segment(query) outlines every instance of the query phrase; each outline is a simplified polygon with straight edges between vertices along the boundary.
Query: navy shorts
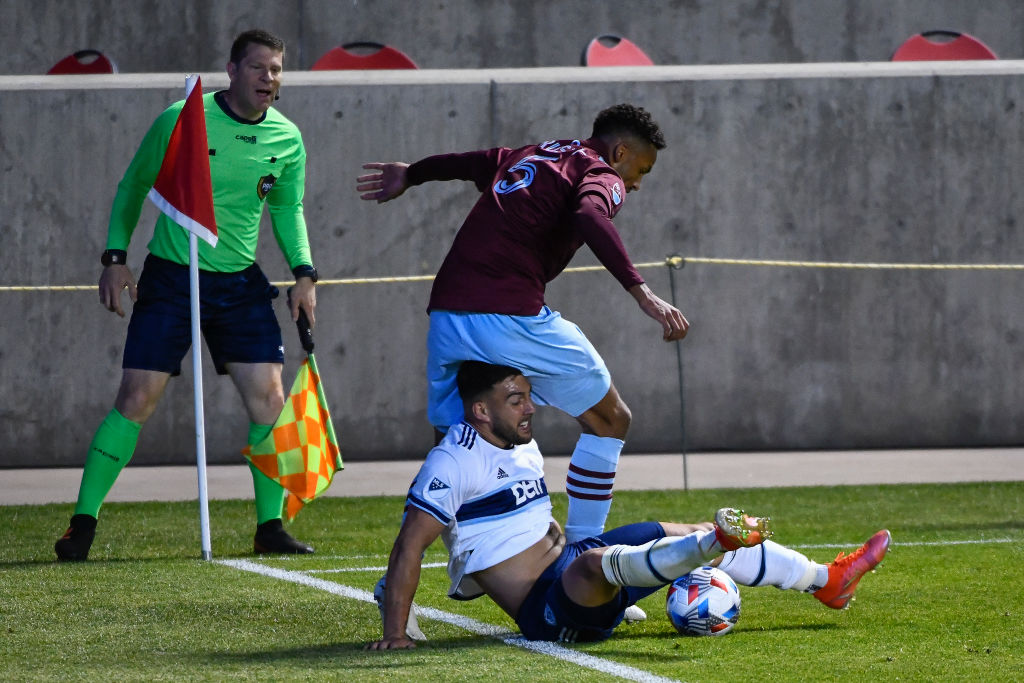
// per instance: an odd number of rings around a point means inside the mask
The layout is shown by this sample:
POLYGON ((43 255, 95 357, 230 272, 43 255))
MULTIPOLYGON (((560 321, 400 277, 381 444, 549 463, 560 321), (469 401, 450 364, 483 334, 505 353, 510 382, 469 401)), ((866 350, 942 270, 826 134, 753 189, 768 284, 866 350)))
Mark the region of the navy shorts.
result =
MULTIPOLYGON (((281 331, 271 302, 280 293, 267 279, 256 263, 244 270, 233 273, 199 271, 200 327, 218 374, 226 374, 226 363, 284 363, 281 331)), ((179 375, 181 362, 191 345, 191 316, 189 268, 150 254, 146 259, 138 284, 138 298, 133 307, 124 350, 122 367, 157 371, 179 375)))
POLYGON ((659 590, 661 586, 652 588, 624 587, 610 603, 595 607, 584 607, 572 602, 565 593, 561 576, 574 559, 588 549, 619 544, 640 545, 666 536, 663 527, 658 522, 641 522, 620 527, 566 546, 561 554, 538 578, 520 607, 515 620, 525 638, 532 640, 575 642, 593 642, 607 639, 622 620, 626 607, 659 590))

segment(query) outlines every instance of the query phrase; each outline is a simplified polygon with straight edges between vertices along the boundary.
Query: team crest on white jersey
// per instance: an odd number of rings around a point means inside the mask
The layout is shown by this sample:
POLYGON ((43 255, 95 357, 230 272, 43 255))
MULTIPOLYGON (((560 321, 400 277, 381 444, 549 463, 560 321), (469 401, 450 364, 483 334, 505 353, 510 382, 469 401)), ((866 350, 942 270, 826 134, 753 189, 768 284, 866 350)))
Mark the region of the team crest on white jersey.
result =
POLYGON ((450 491, 450 486, 436 477, 434 477, 430 483, 428 490, 428 496, 434 499, 441 499, 448 495, 450 491))

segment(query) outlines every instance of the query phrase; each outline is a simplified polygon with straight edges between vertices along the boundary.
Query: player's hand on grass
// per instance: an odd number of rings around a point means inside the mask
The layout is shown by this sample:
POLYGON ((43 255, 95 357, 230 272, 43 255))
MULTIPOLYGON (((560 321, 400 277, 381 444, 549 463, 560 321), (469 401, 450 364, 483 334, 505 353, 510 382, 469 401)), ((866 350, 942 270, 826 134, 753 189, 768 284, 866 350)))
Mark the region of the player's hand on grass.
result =
POLYGON ((407 172, 408 164, 400 162, 371 162, 363 165, 363 168, 378 171, 374 173, 368 173, 357 177, 357 191, 361 192, 360 198, 364 200, 375 201, 382 203, 398 197, 408 188, 407 179, 407 172))
POLYGON ((137 286, 129 268, 123 264, 114 264, 105 267, 102 272, 98 287, 100 301, 108 311, 116 312, 119 316, 124 317, 125 313, 121 304, 121 292, 127 288, 130 298, 134 303, 137 299, 137 286))
POLYGON ((634 297, 643 312, 660 323, 663 329, 663 340, 668 341, 682 340, 687 334, 689 327, 689 323, 679 310, 666 302, 656 295, 644 283, 634 286, 629 289, 630 294, 634 297))
POLYGON ((412 649, 416 648, 415 642, 404 636, 396 638, 386 638, 367 644, 364 649, 369 650, 383 650, 406 649, 412 649))

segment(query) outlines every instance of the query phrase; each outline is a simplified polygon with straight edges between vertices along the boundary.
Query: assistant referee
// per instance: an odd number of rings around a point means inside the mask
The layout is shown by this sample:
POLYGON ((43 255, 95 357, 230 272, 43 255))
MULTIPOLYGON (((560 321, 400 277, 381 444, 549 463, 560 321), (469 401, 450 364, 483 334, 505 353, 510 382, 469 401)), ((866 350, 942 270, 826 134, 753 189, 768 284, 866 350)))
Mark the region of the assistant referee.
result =
MULTIPOLYGON (((279 294, 255 262, 260 220, 265 204, 269 209, 274 235, 296 279, 291 298, 291 315, 297 320, 300 308, 314 321, 316 271, 312 264, 303 208, 306 153, 298 127, 272 107, 281 83, 285 45, 281 39, 261 29, 240 33, 232 46, 227 68, 229 88, 203 96, 218 242, 215 248, 199 240, 201 329, 218 374, 229 374, 242 398, 250 420, 248 444, 263 441, 283 408, 284 394, 281 378, 284 357, 281 332, 271 303, 279 294)), ((88 450, 76 507, 67 532, 55 544, 59 560, 86 560, 92 543, 101 505, 120 472, 133 455, 141 427, 153 413, 171 377, 180 373, 180 363, 190 346, 189 235, 162 213, 158 219, 138 285, 126 264, 128 247, 146 197, 158 174, 169 139, 184 100, 165 109, 149 129, 119 185, 113 203, 99 287, 100 300, 107 309, 124 317, 120 294, 126 289, 134 303, 123 354, 121 382, 113 408, 101 423, 88 450)), ((256 553, 312 553, 314 548, 291 537, 281 525, 283 488, 250 465, 253 477, 257 523, 253 546, 256 553)))

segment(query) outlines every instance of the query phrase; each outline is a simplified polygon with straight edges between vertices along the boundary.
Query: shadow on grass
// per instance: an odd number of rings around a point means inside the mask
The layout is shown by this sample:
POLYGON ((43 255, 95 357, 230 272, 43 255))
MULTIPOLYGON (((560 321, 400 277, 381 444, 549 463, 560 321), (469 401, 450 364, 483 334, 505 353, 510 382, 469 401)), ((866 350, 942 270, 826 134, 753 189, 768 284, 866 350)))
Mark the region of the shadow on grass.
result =
POLYGON ((418 655, 431 657, 455 649, 464 650, 482 648, 493 648, 499 641, 492 637, 466 633, 464 637, 437 639, 417 643, 417 648, 408 650, 371 651, 364 649, 368 641, 352 641, 298 648, 267 648, 244 652, 225 653, 219 652, 198 653, 193 657, 197 664, 207 664, 221 666, 228 664, 245 664, 283 662, 296 662, 308 667, 319 663, 336 663, 340 660, 366 660, 362 663, 355 661, 345 663, 346 668, 379 669, 382 663, 381 658, 399 656, 414 657, 418 655))
POLYGON ((66 562, 57 560, 56 557, 48 558, 17 560, 0 560, 0 570, 4 570, 37 568, 50 565, 56 567, 66 568, 70 571, 80 568, 107 566, 115 566, 131 564, 160 563, 188 560, 201 561, 199 557, 191 558, 179 556, 148 556, 150 557, 118 558, 109 558, 90 560, 84 562, 72 561, 66 562))
MULTIPOLYGON (((782 631, 828 631, 840 625, 829 623, 806 624, 794 623, 769 627, 743 628, 731 632, 724 637, 749 636, 762 633, 782 631)), ((682 642, 694 642, 705 639, 701 637, 685 636, 670 630, 653 633, 648 632, 629 634, 619 630, 610 640, 605 642, 654 639, 669 640, 678 640, 682 642)), ((712 637, 713 640, 724 636, 712 637)))
MULTIPOLYGON (((0 569, 28 568, 49 565, 65 567, 83 567, 134 563, 188 561, 203 562, 201 556, 191 551, 185 551, 178 549, 169 548, 166 553, 148 553, 144 555, 129 557, 101 557, 91 558, 85 561, 59 561, 54 554, 49 557, 39 557, 20 559, 0 559, 0 569)), ((315 559, 315 555, 262 555, 242 551, 240 552, 214 554, 213 559, 249 559, 255 561, 302 558, 315 559)))
MULTIPOLYGON (((295 648, 266 648, 246 652, 220 653, 209 652, 195 655, 196 664, 236 665, 260 663, 295 662, 307 666, 345 661, 345 667, 352 669, 377 669, 384 663, 377 658, 401 656, 415 659, 417 655, 431 659, 450 650, 466 650, 492 648, 501 640, 488 636, 468 634, 462 637, 435 639, 418 643, 416 648, 411 650, 370 651, 365 649, 366 641, 351 641, 319 646, 295 648)), ((685 648, 687 643, 699 640, 668 632, 615 636, 602 643, 582 644, 556 643, 563 647, 600 657, 619 657, 627 659, 636 656, 636 649, 629 645, 649 640, 678 641, 678 648, 663 655, 645 654, 667 662, 678 661, 680 657, 679 649, 685 648), (615 641, 619 641, 624 647, 615 647, 615 641)), ((831 631, 839 627, 835 624, 793 624, 762 629, 745 630, 729 637, 755 638, 763 633, 783 631, 804 632, 808 634, 831 631)), ((420 662, 408 661, 412 667, 420 662)), ((694 658, 707 655, 694 653, 694 658)))
MULTIPOLYGON (((706 651, 695 652, 689 657, 686 653, 687 644, 705 640, 704 638, 684 636, 671 631, 626 635, 620 637, 614 636, 608 641, 596 644, 591 648, 583 646, 580 651, 603 657, 620 658, 624 661, 636 656, 637 650, 633 645, 639 642, 652 640, 665 641, 676 641, 675 647, 662 654, 645 650, 644 658, 669 662, 678 662, 682 660, 703 660, 708 656, 706 651), (617 640, 623 647, 615 647, 617 640)), ((731 638, 755 639, 764 634, 779 632, 802 632, 809 635, 819 633, 824 634, 841 627, 841 624, 790 624, 736 631, 724 637, 731 638)))

